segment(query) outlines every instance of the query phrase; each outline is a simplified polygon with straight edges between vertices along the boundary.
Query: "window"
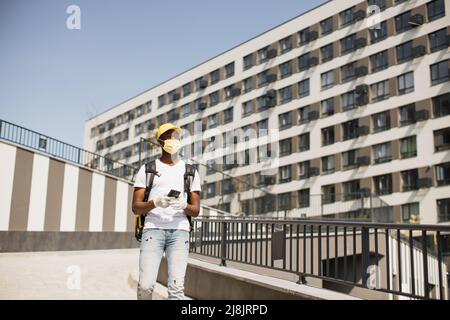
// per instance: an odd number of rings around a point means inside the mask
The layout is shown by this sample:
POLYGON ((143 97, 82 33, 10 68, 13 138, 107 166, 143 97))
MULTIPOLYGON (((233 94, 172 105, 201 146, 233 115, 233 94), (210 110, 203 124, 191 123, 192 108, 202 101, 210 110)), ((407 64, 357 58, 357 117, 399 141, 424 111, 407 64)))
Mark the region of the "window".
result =
POLYGON ((291 50, 292 48, 292 36, 289 36, 279 41, 281 50, 281 53, 285 53, 291 50))
POLYGON ((427 2, 428 19, 430 22, 437 19, 442 17, 445 16, 445 7, 444 0, 435 0, 428 3, 427 2))
POLYGON ((243 114, 243 118, 244 117, 251 115, 253 112, 253 101, 249 100, 251 101, 249 101, 242 103, 243 114))
POLYGON ((334 98, 329 98, 329 99, 321 101, 321 116, 324 117, 330 116, 334 114, 334 98))
POLYGON ((299 109, 299 123, 305 123, 310 121, 309 114, 311 112, 311 108, 310 106, 306 106, 299 109))
POLYGON ((373 115, 372 117, 373 125, 373 130, 374 132, 378 132, 388 130, 390 129, 390 115, 389 111, 385 111, 385 112, 378 113, 373 115))
POLYGON ((399 64, 410 60, 413 59, 413 44, 412 40, 397 46, 396 48, 397 58, 397 63, 399 64))
POLYGON ((298 204, 299 208, 306 208, 310 206, 310 189, 304 189, 298 191, 298 204))
POLYGON ((190 105, 189 103, 187 104, 183 104, 185 105, 181 106, 181 117, 186 117, 190 115, 191 111, 190 105))
POLYGON ((232 99, 233 98, 232 95, 232 90, 234 87, 234 85, 231 85, 224 88, 225 99, 228 100, 232 99))
POLYGON ((257 75, 258 88, 259 87, 264 86, 267 82, 267 75, 269 74, 269 70, 265 70, 257 75))
POLYGON ((235 70, 234 66, 234 62, 230 63, 225 66, 225 70, 226 78, 228 78, 234 75, 235 70))
POLYGON ((292 73, 292 63, 291 61, 287 61, 279 66, 281 77, 281 78, 285 78, 291 75, 292 73))
POLYGON ((245 56, 243 59, 244 70, 246 70, 252 67, 253 65, 253 54, 248 54, 250 55, 245 56))
POLYGON ((321 48, 321 56, 322 62, 326 62, 332 60, 334 57, 334 50, 333 43, 332 43, 321 48))
POLYGON ((401 75, 397 77, 399 95, 401 95, 409 93, 414 91, 414 72, 412 71, 405 74, 401 75))
POLYGON ((291 208, 291 194, 289 193, 283 193, 279 195, 279 210, 290 210, 291 208))
POLYGON ((327 186, 322 186, 322 200, 323 204, 327 204, 334 203, 336 200, 336 195, 335 186, 333 185, 325 185, 327 186))
POLYGON ((309 42, 309 35, 310 29, 309 27, 304 29, 299 32, 299 45, 301 46, 309 42))
POLYGON ((215 196, 216 194, 215 182, 211 182, 213 183, 208 183, 206 186, 206 196, 207 198, 211 198, 215 196))
POLYGON ((286 166, 280 167, 279 171, 280 177, 280 183, 284 183, 289 182, 292 180, 292 174, 291 165, 286 166))
POLYGON ((258 56, 261 64, 262 63, 263 63, 267 61, 268 60, 268 56, 267 53, 268 55, 269 46, 266 47, 259 50, 258 51, 258 56))
POLYGON ((205 80, 201 77, 195 80, 196 91, 199 91, 203 89, 204 87, 205 80))
POLYGON ((345 82, 354 79, 356 76, 356 62, 353 62, 341 67, 341 78, 342 82, 345 82))
POLYGON ((392 175, 390 174, 386 174, 388 175, 383 175, 377 176, 373 178, 374 180, 375 194, 378 195, 382 195, 391 194, 392 192, 392 175))
POLYGON ((219 103, 219 91, 216 91, 214 92, 209 95, 210 105, 211 106, 213 106, 219 103))
POLYGON ((264 136, 268 134, 268 119, 265 119, 258 122, 257 123, 257 128, 258 132, 257 133, 258 136, 264 136))
POLYGON ((220 81, 220 70, 218 69, 213 71, 210 74, 210 79, 211 85, 216 83, 220 81))
POLYGON ((231 107, 223 111, 224 115, 224 124, 229 123, 233 121, 233 107, 231 107))
POLYGON ((346 201, 358 199, 361 197, 360 186, 360 181, 358 180, 351 180, 353 181, 344 182, 343 185, 344 197, 344 201, 346 201))
POLYGON ((194 107, 195 111, 200 111, 201 109, 200 107, 202 102, 203 102, 202 98, 197 98, 199 99, 194 100, 194 107))
POLYGON ((341 28, 349 25, 353 23, 353 19, 354 11, 355 7, 352 7, 348 9, 344 11, 343 11, 339 14, 340 18, 340 24, 341 28))
POLYGON ((446 185, 450 185, 450 162, 446 162, 448 163, 443 163, 435 166, 436 173, 436 177, 437 185, 440 186, 446 185))
POLYGON ((329 18, 324 20, 320 22, 321 32, 322 36, 326 35, 332 32, 333 30, 333 18, 331 17, 329 18))
POLYGON ((186 83, 188 84, 183 85, 183 97, 185 97, 191 94, 191 83, 186 83))
POLYGON ((395 17, 396 33, 398 34, 411 29, 412 27, 413 26, 409 23, 411 16, 411 11, 407 11, 407 12, 401 14, 395 17))
POLYGON ((436 85, 440 83, 445 82, 450 80, 450 75, 449 62, 450 60, 445 60, 440 62, 439 62, 430 66, 431 74, 431 79, 432 85, 436 85))
POLYGON ((448 115, 450 115, 450 93, 447 93, 433 98, 433 109, 434 117, 442 117, 448 115))
POLYGON ((446 27, 442 29, 437 31, 429 34, 430 52, 435 52, 440 50, 445 49, 448 47, 447 34, 446 27))
POLYGON ((410 137, 404 138, 400 140, 400 148, 401 158, 403 159, 407 158, 414 157, 417 155, 417 149, 416 136, 412 136, 410 137))
POLYGON ((345 152, 342 154, 343 158, 343 168, 345 169, 349 169, 357 166, 357 150, 351 150, 347 152, 345 152))
POLYGON ((299 151, 301 152, 306 151, 310 149, 310 136, 309 132, 308 132, 299 136, 298 140, 299 144, 299 151))
POLYGON ((288 86, 288 87, 283 88, 279 90, 280 98, 280 102, 281 104, 289 102, 292 100, 292 86, 288 86))
POLYGON ((371 44, 373 44, 381 41, 387 38, 388 34, 387 29, 387 23, 388 22, 384 21, 380 23, 378 28, 370 28, 369 31, 371 44))
POLYGON ((375 102, 381 101, 389 98, 390 93, 389 92, 389 80, 385 80, 372 85, 371 84, 372 97, 372 101, 375 102))
POLYGON ((289 128, 292 126, 292 112, 286 112, 288 113, 280 114, 279 117, 279 127, 281 130, 289 128))
POLYGON ((300 98, 304 97, 309 96, 310 92, 310 83, 309 79, 305 79, 298 83, 298 92, 299 98, 300 98))
POLYGON ((418 201, 413 203, 410 203, 402 205, 402 219, 403 223, 412 223, 416 221, 420 218, 419 205, 418 201))
POLYGON ((450 221, 450 198, 445 198, 447 199, 440 199, 436 200, 437 204, 438 214, 438 222, 446 222, 450 221))
POLYGON ((347 111, 356 107, 356 103, 355 92, 353 91, 349 92, 342 95, 341 96, 342 103, 342 107, 343 111, 347 111))
POLYGON ((158 97, 158 106, 159 108, 163 106, 164 106, 165 102, 165 97, 166 96, 162 95, 158 97))
POLYGON ((335 126, 329 126, 331 127, 323 128, 322 131, 322 146, 330 145, 334 143, 335 142, 334 127, 335 126))
POLYGON ((386 1, 384 0, 368 0, 368 6, 376 6, 378 7, 380 11, 382 11, 386 9, 386 1))
POLYGON ((308 51, 308 53, 301 55, 298 59, 299 72, 305 70, 309 68, 309 62, 310 54, 308 51))
POLYGON ((391 145, 390 141, 389 143, 384 143, 376 145, 373 146, 374 163, 376 164, 381 163, 387 162, 392 160, 391 145))
POLYGON ((402 191, 405 192, 415 190, 419 189, 418 188, 418 169, 411 169, 413 170, 409 170, 403 171, 401 172, 402 186, 402 191))
POLYGON ((280 155, 281 157, 289 155, 292 153, 292 145, 291 138, 287 138, 289 139, 285 139, 281 141, 280 142, 280 155))
POLYGON ((330 156, 322 157, 322 173, 325 174, 330 174, 334 172, 335 170, 335 156, 333 155, 330 156))
POLYGON ((251 78, 248 78, 243 81, 244 91, 246 93, 252 90, 253 90, 253 78, 249 77, 251 78))
POLYGON ((226 179, 222 180, 222 193, 225 194, 229 194, 234 192, 234 186, 231 178, 226 179))
POLYGON ((306 179, 309 177, 310 165, 310 160, 299 163, 299 180, 306 179))
POLYGON ((371 65, 372 69, 372 73, 374 73, 385 69, 388 68, 388 49, 383 51, 375 54, 371 56, 370 57, 371 65))
POLYGON ((321 82, 322 90, 328 89, 334 86, 334 81, 335 81, 334 77, 335 73, 334 70, 332 70, 321 74, 321 82))
POLYGON ((348 121, 342 124, 343 130, 343 140, 347 140, 357 138, 358 136, 358 120, 350 120, 352 121, 348 121))
POLYGON ((157 117, 157 121, 158 125, 163 125, 161 124, 165 123, 164 116, 164 114, 159 115, 157 117))
POLYGON ((208 116, 207 120, 208 124, 208 128, 213 128, 218 126, 219 122, 219 114, 217 113, 209 116, 208 116))
POLYGON ((416 122, 415 117, 415 103, 400 107, 399 111, 400 115, 400 126, 412 124, 416 122))
POLYGON ((437 152, 441 151, 448 150, 450 149, 450 127, 447 128, 435 131, 434 132, 434 137, 435 151, 437 152))
POLYGON ((344 55, 350 52, 355 50, 356 34, 352 34, 352 35, 346 37, 340 40, 341 48, 341 55, 344 55))

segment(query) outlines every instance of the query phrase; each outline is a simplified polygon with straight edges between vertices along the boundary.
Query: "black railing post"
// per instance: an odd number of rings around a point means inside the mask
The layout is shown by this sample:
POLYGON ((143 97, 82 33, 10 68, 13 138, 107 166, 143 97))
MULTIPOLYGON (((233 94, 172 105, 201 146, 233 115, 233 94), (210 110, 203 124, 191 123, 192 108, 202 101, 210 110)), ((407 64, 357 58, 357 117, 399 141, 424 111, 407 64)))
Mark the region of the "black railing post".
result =
POLYGON ((361 230, 361 243, 362 265, 362 284, 365 288, 366 287, 368 278, 367 270, 369 266, 370 262, 370 248, 369 229, 366 227, 362 227, 361 230))
POLYGON ((222 226, 221 235, 221 261, 220 265, 222 266, 226 266, 226 260, 227 254, 226 256, 227 240, 227 226, 226 222, 221 222, 222 226))

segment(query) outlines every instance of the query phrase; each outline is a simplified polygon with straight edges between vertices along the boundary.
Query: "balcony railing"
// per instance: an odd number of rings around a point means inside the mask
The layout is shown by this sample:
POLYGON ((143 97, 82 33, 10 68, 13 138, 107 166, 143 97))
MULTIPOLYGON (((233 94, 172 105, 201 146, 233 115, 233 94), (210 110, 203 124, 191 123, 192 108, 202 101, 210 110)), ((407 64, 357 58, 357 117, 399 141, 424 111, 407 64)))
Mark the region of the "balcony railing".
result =
POLYGON ((448 299, 447 282, 447 271, 443 259, 443 234, 450 232, 450 226, 345 222, 331 221, 255 219, 230 218, 196 218, 190 238, 190 253, 217 258, 223 266, 229 261, 296 274, 299 278, 299 283, 307 283, 310 278, 319 278, 325 283, 334 283, 350 288, 357 287, 384 293, 388 300, 389 294, 417 299, 448 299))

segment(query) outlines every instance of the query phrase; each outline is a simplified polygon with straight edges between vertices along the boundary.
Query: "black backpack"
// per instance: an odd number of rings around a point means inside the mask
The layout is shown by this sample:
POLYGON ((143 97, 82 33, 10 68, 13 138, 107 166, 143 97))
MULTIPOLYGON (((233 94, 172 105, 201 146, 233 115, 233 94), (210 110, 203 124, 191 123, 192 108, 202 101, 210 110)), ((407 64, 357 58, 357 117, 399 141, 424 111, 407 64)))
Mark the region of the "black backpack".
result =
MULTIPOLYGON (((148 198, 153 184, 154 176, 159 174, 156 170, 156 164, 155 159, 145 164, 146 182, 146 187, 144 197, 144 201, 148 201, 148 198)), ((184 182, 184 192, 187 192, 187 202, 191 204, 191 199, 190 190, 193 179, 195 175, 195 169, 193 165, 186 163, 185 167, 184 182)), ((141 241, 144 224, 146 215, 135 214, 135 237, 137 241, 141 241)), ((192 217, 188 215, 187 216, 190 226, 190 231, 192 231, 193 227, 192 217)))

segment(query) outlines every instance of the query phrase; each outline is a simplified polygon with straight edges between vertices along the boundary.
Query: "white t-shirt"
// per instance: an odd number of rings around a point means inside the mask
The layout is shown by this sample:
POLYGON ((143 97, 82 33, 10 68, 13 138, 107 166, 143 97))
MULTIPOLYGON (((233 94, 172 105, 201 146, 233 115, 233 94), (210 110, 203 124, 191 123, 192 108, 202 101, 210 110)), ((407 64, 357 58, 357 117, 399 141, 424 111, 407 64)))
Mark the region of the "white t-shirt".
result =
MULTIPOLYGON (((152 188, 150 192, 148 200, 167 195, 171 189, 181 191, 180 196, 183 196, 186 201, 187 199, 187 195, 184 191, 184 184, 185 162, 181 159, 173 166, 166 164, 157 159, 156 162, 156 170, 160 176, 155 175, 154 178, 152 188)), ((157 207, 150 211, 145 218, 144 229, 154 228, 163 229, 172 229, 185 230, 189 231, 190 227, 187 217, 183 210, 177 210, 170 207, 164 208, 157 207)), ((135 188, 146 188, 146 182, 145 163, 138 171, 134 185, 135 188)), ((195 175, 191 185, 191 191, 201 191, 199 175, 198 171, 195 169, 195 175)))

